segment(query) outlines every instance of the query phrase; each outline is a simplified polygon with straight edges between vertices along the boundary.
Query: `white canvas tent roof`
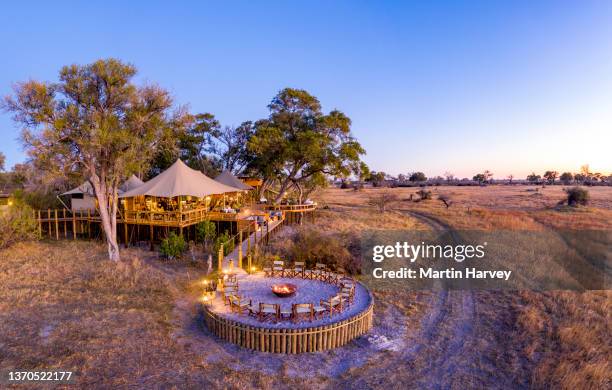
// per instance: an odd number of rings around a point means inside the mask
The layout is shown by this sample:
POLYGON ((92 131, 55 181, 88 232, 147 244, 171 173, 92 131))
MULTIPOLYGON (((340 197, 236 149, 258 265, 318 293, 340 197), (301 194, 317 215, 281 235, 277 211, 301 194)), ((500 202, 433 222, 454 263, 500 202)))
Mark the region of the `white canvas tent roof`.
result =
POLYGON ((218 182, 208 177, 199 171, 190 168, 179 159, 169 168, 157 176, 138 187, 128 191, 120 195, 121 198, 145 195, 160 197, 192 196, 203 197, 215 194, 220 194, 239 191, 238 189, 218 182))
POLYGON ((228 170, 224 170, 222 173, 215 178, 216 181, 221 183, 244 191, 247 190, 252 190, 253 188, 243 182, 235 176, 228 170))
MULTIPOLYGON (((61 194, 61 195, 84 194, 91 196, 95 196, 94 190, 92 186, 89 181, 86 181, 79 186, 61 194)), ((119 193, 131 190, 145 183, 134 175, 133 175, 121 185, 119 189, 119 193)))
POLYGON ((121 192, 126 192, 136 188, 145 183, 140 179, 134 175, 132 175, 129 179, 124 182, 120 187, 121 192))
POLYGON ((79 186, 61 194, 62 195, 83 194, 85 194, 91 196, 95 196, 93 188, 90 183, 89 181, 86 181, 80 185, 79 186))

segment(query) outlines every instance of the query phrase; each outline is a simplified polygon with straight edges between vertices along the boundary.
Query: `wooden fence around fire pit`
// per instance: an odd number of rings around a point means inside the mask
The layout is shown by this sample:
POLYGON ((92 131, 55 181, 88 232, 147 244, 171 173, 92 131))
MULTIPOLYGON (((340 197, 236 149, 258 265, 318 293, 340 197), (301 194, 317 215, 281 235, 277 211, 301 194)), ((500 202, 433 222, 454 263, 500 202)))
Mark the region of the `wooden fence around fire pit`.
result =
POLYGON ((266 328, 254 326, 225 318, 213 312, 206 307, 204 309, 206 323, 209 330, 218 337, 231 343, 236 344, 242 347, 262 352, 294 354, 323 351, 339 347, 368 332, 373 324, 373 301, 371 300, 367 308, 361 312, 347 319, 329 324, 316 327, 295 328, 266 328))

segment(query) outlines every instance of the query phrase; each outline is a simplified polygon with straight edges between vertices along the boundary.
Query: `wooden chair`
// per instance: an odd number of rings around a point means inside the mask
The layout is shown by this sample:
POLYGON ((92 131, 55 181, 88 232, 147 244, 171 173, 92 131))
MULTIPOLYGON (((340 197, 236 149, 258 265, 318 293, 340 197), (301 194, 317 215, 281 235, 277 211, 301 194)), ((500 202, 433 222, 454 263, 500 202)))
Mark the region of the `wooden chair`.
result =
POLYGON ((285 272, 284 265, 284 261, 280 260, 277 260, 273 262, 272 272, 272 276, 276 276, 281 275, 279 276, 284 277, 285 272))
POLYGON ((224 301, 226 305, 230 303, 229 298, 233 295, 237 295, 238 291, 239 291, 237 286, 224 286, 223 291, 224 301))
POLYGON ((279 309, 279 304, 268 304, 259 302, 259 321, 265 321, 270 319, 278 322, 280 316, 279 309))
POLYGON ((317 318, 322 318, 327 310, 327 309, 320 304, 319 305, 313 306, 314 317, 317 318))
POLYGON ((272 267, 264 267, 263 269, 264 275, 265 277, 269 277, 273 276, 273 272, 272 267))
POLYGON ((332 318, 334 313, 341 313, 343 309, 342 303, 342 299, 341 295, 337 295, 333 297, 332 297, 328 300, 322 300, 320 301, 320 305, 326 309, 329 313, 330 314, 330 318, 332 318))
POLYGON ((280 318, 282 320, 287 319, 291 319, 293 315, 293 313, 292 309, 283 309, 281 308, 279 312, 280 318))
POLYGON ((317 279, 323 281, 327 281, 327 276, 328 278, 327 271, 327 266, 324 264, 320 263, 316 263, 315 268, 313 271, 313 275, 312 279, 317 279))
POLYGON ((229 299, 230 303, 230 308, 231 312, 237 312, 240 314, 242 314, 244 310, 248 310, 248 309, 251 305, 251 300, 247 301, 246 299, 242 299, 237 295, 231 295, 229 299))
POLYGON ((355 292, 355 288, 354 285, 352 286, 348 286, 342 287, 340 294, 345 302, 347 302, 349 305, 353 303, 354 299, 355 292))
POLYGON ((227 275, 226 276, 225 283, 228 284, 237 284, 237 275, 235 274, 229 274, 227 275))
POLYGON ((252 301, 250 301, 250 305, 247 308, 249 317, 250 316, 252 316, 256 318, 259 318, 260 314, 259 307, 258 303, 257 305, 252 303, 252 301))
POLYGON ((311 322, 314 318, 314 307, 312 303, 305 303, 301 304, 292 304, 292 314, 294 322, 299 322, 300 319, 305 318, 311 322))
POLYGON ((294 265, 293 269, 291 269, 291 276, 294 277, 299 276, 302 278, 304 278, 304 267, 305 263, 303 262, 295 262, 294 265))

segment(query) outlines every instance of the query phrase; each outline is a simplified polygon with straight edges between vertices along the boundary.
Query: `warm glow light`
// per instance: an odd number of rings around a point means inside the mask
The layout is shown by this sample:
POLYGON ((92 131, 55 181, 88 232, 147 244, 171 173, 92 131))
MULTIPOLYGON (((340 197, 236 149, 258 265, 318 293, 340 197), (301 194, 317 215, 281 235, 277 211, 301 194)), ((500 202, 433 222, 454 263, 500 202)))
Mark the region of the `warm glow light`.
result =
POLYGON ((13 201, 12 200, 8 200, 8 206, 12 206, 13 205, 13 201))

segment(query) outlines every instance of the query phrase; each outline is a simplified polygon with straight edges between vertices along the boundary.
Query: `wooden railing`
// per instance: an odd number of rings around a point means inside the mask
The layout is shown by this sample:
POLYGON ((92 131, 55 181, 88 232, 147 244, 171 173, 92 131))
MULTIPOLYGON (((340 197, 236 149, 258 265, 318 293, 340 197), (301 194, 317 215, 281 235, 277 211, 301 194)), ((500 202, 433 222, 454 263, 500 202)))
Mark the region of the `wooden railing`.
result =
POLYGON ((259 327, 245 324, 238 321, 228 319, 221 316, 204 307, 206 325, 213 334, 222 339, 245 348, 263 352, 294 354, 324 351, 342 346, 354 339, 368 332, 373 324, 373 300, 370 305, 363 311, 352 317, 332 324, 315 327, 296 328, 288 328, 284 329, 259 327))
POLYGON ((307 212, 316 210, 317 205, 318 204, 314 203, 312 204, 290 205, 267 205, 266 208, 268 210, 273 210, 289 212, 307 212))

